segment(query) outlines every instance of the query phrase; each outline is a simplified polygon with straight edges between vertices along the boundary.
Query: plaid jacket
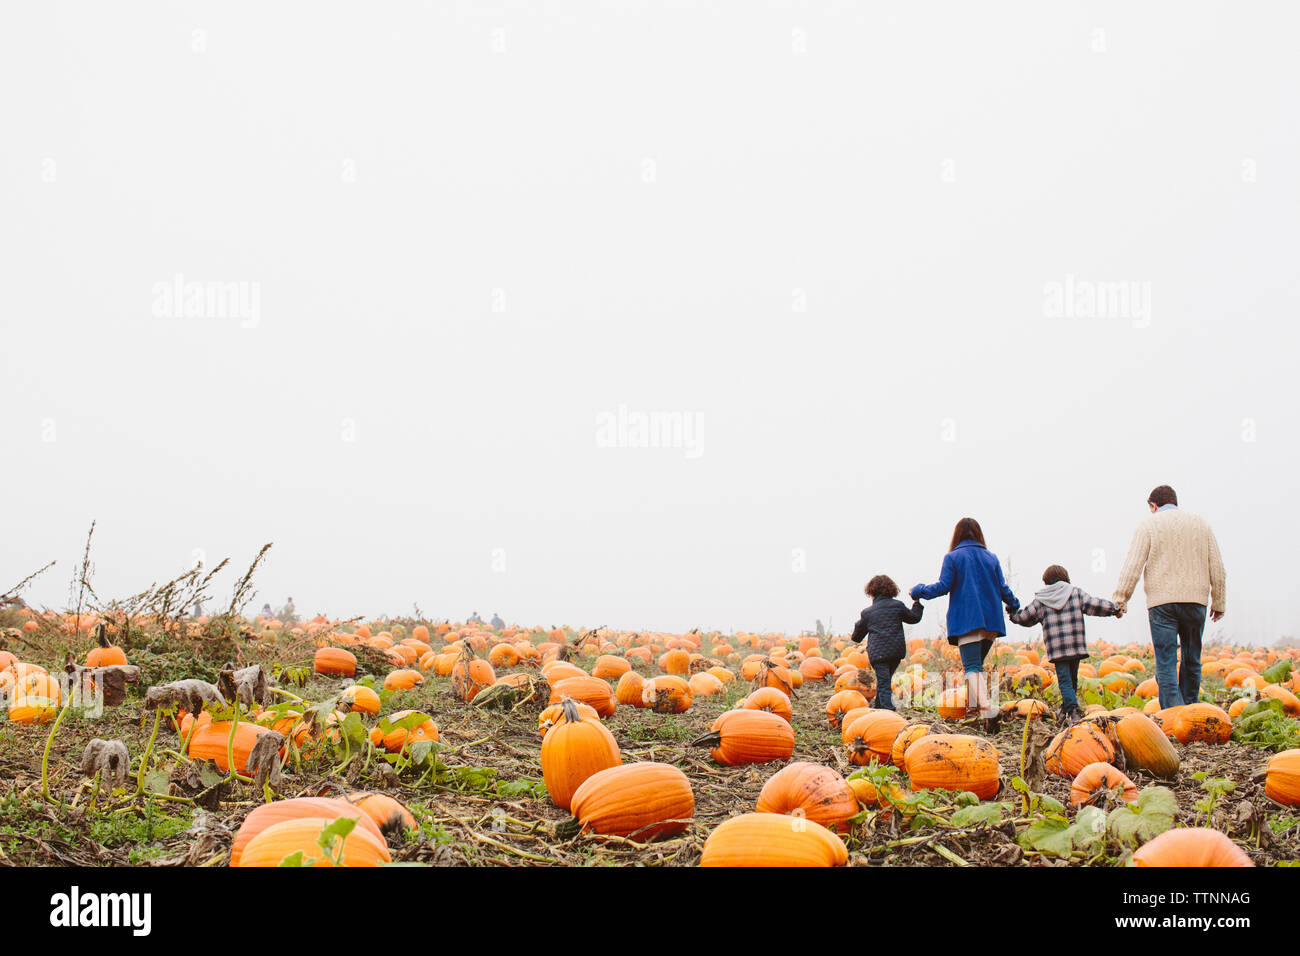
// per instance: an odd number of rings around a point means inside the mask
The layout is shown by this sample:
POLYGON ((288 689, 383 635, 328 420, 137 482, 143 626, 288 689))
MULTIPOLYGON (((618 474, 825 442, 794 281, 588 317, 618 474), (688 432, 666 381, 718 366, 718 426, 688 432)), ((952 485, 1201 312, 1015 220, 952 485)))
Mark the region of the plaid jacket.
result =
POLYGON ((1048 661, 1052 661, 1087 656, 1084 616, 1112 616, 1118 612, 1118 606, 1110 601, 1093 597, 1075 586, 1064 606, 1059 610, 1049 609, 1036 598, 1026 606, 1012 613, 1010 617, 1013 622, 1026 627, 1041 623, 1048 661))

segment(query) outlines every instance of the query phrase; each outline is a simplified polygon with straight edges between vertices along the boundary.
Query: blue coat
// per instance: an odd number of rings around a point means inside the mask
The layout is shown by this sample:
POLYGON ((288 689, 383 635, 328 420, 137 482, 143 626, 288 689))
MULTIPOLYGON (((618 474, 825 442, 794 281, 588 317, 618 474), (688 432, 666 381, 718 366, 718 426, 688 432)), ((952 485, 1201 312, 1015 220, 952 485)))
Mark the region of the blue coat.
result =
POLYGON ((976 541, 968 539, 960 543, 944 557, 939 581, 930 585, 917 585, 909 592, 912 598, 930 600, 946 594, 951 595, 946 618, 949 644, 957 644, 957 638, 978 629, 984 629, 1000 636, 1007 634, 1002 604, 1012 611, 1019 609, 1019 601, 1006 584, 998 558, 976 541))

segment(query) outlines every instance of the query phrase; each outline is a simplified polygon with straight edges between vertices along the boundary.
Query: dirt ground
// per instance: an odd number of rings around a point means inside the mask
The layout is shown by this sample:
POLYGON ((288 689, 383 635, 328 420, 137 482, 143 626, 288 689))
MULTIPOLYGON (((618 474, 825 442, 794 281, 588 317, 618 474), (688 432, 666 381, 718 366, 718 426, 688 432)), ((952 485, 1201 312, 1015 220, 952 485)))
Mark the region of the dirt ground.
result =
MULTIPOLYGON (((430 676, 424 687, 397 695, 385 711, 411 707, 432 714, 440 729, 443 772, 415 787, 413 770, 399 779, 379 760, 362 772, 356 760, 343 777, 329 775, 338 758, 331 753, 286 769, 281 796, 304 796, 365 789, 386 792, 403 801, 418 818, 418 833, 390 841, 395 860, 441 865, 694 865, 711 830, 725 819, 753 809, 763 784, 780 766, 773 764, 729 768, 713 764, 706 749, 688 746, 749 689, 733 684, 725 694, 698 699, 685 715, 664 715, 622 706, 604 722, 616 737, 625 762, 652 760, 675 764, 689 776, 697 802, 694 821, 681 837, 646 845, 563 833, 568 814, 552 805, 541 782, 536 709, 530 704, 513 713, 477 708, 454 699, 449 681, 430 676)), ((41 762, 50 726, 0 725, 0 865, 225 866, 233 831, 261 798, 250 786, 231 784, 202 796, 203 808, 176 800, 124 801, 102 793, 92 811, 79 767, 82 750, 91 737, 123 739, 137 762, 153 722, 136 698, 96 720, 67 716, 50 753, 50 802, 41 797, 41 762)), ((1300 816, 1266 800, 1259 776, 1271 753, 1239 744, 1179 746, 1183 766, 1175 783, 1130 774, 1139 787, 1160 783, 1176 791, 1180 823, 1202 823, 1205 814, 1196 807, 1208 795, 1194 772, 1233 782, 1233 790, 1216 799, 1211 824, 1237 839, 1259 866, 1300 859, 1300 816)), ((850 837, 850 865, 1070 865, 1081 860, 1062 860, 1021 849, 1012 819, 997 826, 907 828, 899 814, 866 813, 850 837)), ((857 768, 847 761, 838 730, 830 727, 824 711, 831 687, 806 683, 794 701, 795 759, 827 764, 847 776, 857 768)), ((202 789, 177 753, 178 735, 164 722, 154 751, 178 796, 202 789)), ((991 735, 1002 757, 1004 788, 996 799, 1016 801, 1007 781, 1020 772, 1023 720, 1007 719, 991 735)), ((1067 803, 1069 780, 1032 774, 1034 760, 1058 726, 1052 718, 1035 722, 1028 749, 1033 789, 1067 803)), ((318 701, 338 692, 341 682, 315 676, 296 693, 318 701)), ((935 722, 934 712, 901 710, 906 718, 935 722)), ((1116 855, 1093 861, 1113 865, 1116 855)), ((985 732, 962 726, 958 732, 985 732)))

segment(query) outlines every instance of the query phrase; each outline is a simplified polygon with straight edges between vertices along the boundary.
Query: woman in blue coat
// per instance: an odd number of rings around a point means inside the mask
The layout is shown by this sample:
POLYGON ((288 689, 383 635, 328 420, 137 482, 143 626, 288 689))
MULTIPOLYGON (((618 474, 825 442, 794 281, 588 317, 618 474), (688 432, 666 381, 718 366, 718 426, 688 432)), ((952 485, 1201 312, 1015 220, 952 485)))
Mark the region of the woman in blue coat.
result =
POLYGON ((959 647, 966 683, 967 716, 991 716, 996 713, 983 680, 983 663, 995 639, 1007 634, 1003 606, 1013 612, 1019 609, 1019 601, 1006 584, 998 557, 987 549, 980 525, 975 519, 967 517, 957 523, 937 582, 930 585, 916 585, 910 592, 911 598, 929 600, 946 594, 950 596, 947 618, 948 642, 959 647))

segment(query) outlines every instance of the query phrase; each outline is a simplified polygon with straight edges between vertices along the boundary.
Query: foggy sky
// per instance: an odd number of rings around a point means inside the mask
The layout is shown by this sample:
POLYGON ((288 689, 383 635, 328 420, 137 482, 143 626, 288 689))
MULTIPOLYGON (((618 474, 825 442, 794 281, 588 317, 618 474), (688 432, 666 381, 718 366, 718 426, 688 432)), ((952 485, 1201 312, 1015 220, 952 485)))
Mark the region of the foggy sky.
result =
MULTIPOLYGON (((1063 563, 1079 586, 1109 598, 1149 489, 1167 482, 1215 527, 1228 571, 1227 618, 1206 633, 1265 642, 1300 630, 1289 553, 1296 536, 1298 240, 1297 9, 1282 3, 1019 4, 791 3, 324 3, 42 4, 0 11, 0 253, 6 501, 0 589, 58 558, 27 599, 62 608, 90 520, 97 519, 95 584, 102 596, 126 596, 202 560, 245 566, 264 542, 275 541, 252 608, 293 595, 300 613, 501 615, 524 624, 799 631, 819 618, 843 632, 864 605, 863 583, 883 571, 906 587, 935 580, 955 520, 975 516, 1027 602, 1046 564, 1063 563)), ((1148 640, 1140 587, 1128 618, 1089 622, 1091 639, 1148 640)), ((944 617, 938 600, 916 632, 930 634, 944 617)))

